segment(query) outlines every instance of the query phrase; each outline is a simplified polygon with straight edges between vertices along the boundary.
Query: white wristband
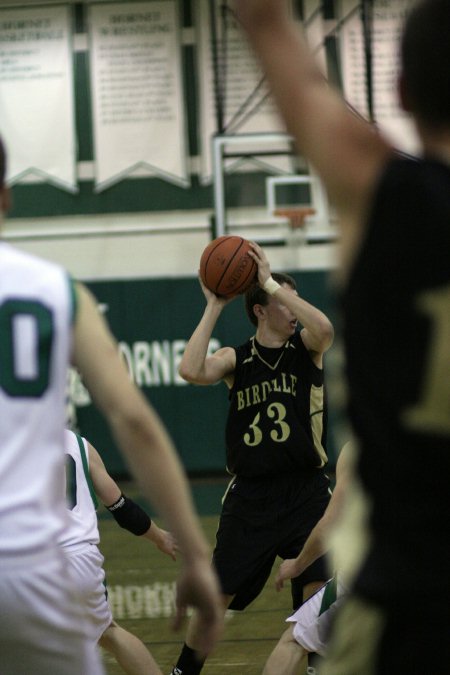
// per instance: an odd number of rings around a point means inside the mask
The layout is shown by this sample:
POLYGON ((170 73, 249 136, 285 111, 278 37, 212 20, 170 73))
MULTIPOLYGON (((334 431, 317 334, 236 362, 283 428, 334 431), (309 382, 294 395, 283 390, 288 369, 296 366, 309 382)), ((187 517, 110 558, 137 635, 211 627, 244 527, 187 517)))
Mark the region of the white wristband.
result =
POLYGON ((279 288, 281 288, 280 284, 276 281, 274 280, 272 276, 270 276, 265 282, 263 285, 263 289, 270 295, 272 296, 279 288))

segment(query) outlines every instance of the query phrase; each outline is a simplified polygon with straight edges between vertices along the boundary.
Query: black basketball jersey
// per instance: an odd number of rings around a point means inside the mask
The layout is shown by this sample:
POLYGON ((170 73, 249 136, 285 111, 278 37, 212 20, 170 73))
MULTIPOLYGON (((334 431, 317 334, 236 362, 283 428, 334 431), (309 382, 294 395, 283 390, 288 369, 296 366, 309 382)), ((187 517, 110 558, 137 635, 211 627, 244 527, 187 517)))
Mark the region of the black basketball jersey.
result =
POLYGON ((254 338, 236 349, 236 366, 233 386, 229 393, 230 405, 226 427, 227 467, 232 474, 249 477, 266 476, 321 467, 327 462, 325 446, 327 413, 324 392, 324 372, 314 364, 297 331, 279 351, 260 348, 254 338))
POLYGON ((413 584, 430 591, 430 583, 440 586, 445 578, 449 585, 450 542, 448 531, 450 520, 449 478, 450 474, 450 167, 431 160, 412 160, 396 158, 387 167, 377 189, 366 233, 344 295, 344 331, 349 389, 349 414, 361 445, 359 472, 372 507, 373 548, 358 583, 365 591, 379 595, 400 592, 413 584))

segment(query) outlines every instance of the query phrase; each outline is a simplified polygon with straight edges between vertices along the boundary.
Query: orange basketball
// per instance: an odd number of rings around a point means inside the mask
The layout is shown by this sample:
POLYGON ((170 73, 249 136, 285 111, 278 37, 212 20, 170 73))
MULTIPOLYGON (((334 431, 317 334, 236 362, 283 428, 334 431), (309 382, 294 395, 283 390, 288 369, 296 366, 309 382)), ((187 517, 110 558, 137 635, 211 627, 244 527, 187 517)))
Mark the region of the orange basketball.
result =
POLYGON ((255 279, 257 272, 257 266, 255 262, 248 254, 250 243, 245 239, 239 236, 226 235, 216 238, 204 249, 200 262, 200 276, 205 286, 218 296, 231 297, 245 292, 255 279))

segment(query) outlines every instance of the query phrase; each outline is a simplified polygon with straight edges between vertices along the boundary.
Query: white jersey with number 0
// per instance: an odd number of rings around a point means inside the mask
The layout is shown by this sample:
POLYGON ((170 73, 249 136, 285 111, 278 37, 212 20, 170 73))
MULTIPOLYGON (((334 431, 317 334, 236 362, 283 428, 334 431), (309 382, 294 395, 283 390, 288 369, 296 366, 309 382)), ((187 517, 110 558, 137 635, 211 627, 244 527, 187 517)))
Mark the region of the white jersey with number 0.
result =
POLYGON ((60 267, 16 250, 7 244, 0 242, 0 505, 0 556, 12 557, 26 553, 37 553, 48 548, 50 542, 57 544, 57 536, 65 522, 63 433, 65 422, 65 395, 67 372, 71 342, 71 327, 73 319, 73 296, 68 276, 60 267))
POLYGON ((69 564, 69 572, 83 602, 90 625, 89 636, 93 644, 96 644, 113 620, 111 610, 108 603, 105 584, 104 559, 97 545, 100 539, 96 512, 97 500, 93 487, 89 469, 89 454, 87 440, 66 429, 65 436, 67 503, 69 522, 59 540, 69 564))

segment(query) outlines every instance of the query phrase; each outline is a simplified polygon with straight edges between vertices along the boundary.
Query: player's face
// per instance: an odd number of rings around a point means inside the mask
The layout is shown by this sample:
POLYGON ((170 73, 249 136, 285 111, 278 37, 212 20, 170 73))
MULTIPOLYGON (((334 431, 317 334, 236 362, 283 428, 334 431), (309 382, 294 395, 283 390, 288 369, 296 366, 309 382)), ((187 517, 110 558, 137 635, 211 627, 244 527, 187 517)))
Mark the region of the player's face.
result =
MULTIPOLYGON (((270 297, 268 305, 266 305, 265 309, 267 313, 268 325, 275 332, 286 338, 290 337, 295 332, 297 325, 297 319, 293 313, 273 296, 270 297)), ((296 291, 286 284, 282 284, 288 291, 296 295, 298 295, 296 291)))

